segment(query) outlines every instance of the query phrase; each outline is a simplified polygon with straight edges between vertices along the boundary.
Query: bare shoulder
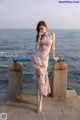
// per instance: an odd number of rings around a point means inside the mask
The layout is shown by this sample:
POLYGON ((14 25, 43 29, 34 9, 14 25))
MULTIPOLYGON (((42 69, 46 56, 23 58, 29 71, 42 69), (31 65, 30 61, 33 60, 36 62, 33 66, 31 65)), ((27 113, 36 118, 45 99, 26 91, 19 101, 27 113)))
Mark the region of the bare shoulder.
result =
POLYGON ((52 35, 52 39, 54 43, 55 40, 55 33, 53 31, 51 35, 52 35))
POLYGON ((53 35, 51 36, 55 36, 55 33, 54 32, 50 33, 53 35))

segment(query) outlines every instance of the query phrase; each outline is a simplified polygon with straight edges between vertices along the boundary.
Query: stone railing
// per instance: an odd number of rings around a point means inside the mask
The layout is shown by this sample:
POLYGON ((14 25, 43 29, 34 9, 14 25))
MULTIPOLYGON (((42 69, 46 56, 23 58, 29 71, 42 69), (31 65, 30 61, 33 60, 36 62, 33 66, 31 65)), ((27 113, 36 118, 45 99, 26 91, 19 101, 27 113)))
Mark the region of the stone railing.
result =
MULTIPOLYGON (((64 61, 59 61, 61 62, 53 62, 52 66, 52 70, 51 85, 51 94, 52 98, 57 99, 64 99, 66 98, 67 82, 67 70, 68 66, 67 65, 64 61)), ((16 99, 16 96, 23 93, 23 67, 21 62, 14 61, 10 63, 9 68, 9 74, 8 72, 9 76, 9 100, 11 100, 11 101, 16 99)))

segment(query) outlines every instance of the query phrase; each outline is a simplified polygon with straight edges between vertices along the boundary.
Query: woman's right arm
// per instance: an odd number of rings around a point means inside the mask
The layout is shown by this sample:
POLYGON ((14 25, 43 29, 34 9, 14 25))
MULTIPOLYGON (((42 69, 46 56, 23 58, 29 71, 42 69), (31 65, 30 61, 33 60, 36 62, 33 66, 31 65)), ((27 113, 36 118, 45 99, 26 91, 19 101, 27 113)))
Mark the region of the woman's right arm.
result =
POLYGON ((35 46, 36 50, 38 50, 40 45, 40 40, 37 41, 35 46))

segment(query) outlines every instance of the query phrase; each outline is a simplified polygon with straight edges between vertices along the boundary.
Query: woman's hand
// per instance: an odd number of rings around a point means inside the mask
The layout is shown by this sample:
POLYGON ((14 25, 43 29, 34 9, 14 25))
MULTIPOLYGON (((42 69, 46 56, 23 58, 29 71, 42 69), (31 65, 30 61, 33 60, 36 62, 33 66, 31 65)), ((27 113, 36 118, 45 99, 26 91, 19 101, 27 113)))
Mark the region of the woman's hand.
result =
POLYGON ((55 60, 53 61, 58 61, 59 58, 57 57, 52 58, 55 60))
POLYGON ((43 35, 42 30, 40 30, 38 36, 39 34, 39 41, 41 39, 42 35, 43 35))
POLYGON ((39 35, 38 41, 39 39, 40 41, 42 34, 41 30, 38 35, 39 35))

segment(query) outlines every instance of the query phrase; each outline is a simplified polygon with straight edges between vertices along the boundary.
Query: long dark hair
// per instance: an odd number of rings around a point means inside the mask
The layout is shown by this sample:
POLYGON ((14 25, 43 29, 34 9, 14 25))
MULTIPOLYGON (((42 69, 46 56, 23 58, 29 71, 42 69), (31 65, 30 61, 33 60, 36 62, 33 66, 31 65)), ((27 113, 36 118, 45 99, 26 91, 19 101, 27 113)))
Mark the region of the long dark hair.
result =
POLYGON ((39 21, 41 22, 38 22, 36 29, 37 33, 36 38, 36 43, 38 41, 39 35, 39 28, 41 25, 45 27, 46 27, 47 30, 47 26, 45 22, 43 21, 39 21))

